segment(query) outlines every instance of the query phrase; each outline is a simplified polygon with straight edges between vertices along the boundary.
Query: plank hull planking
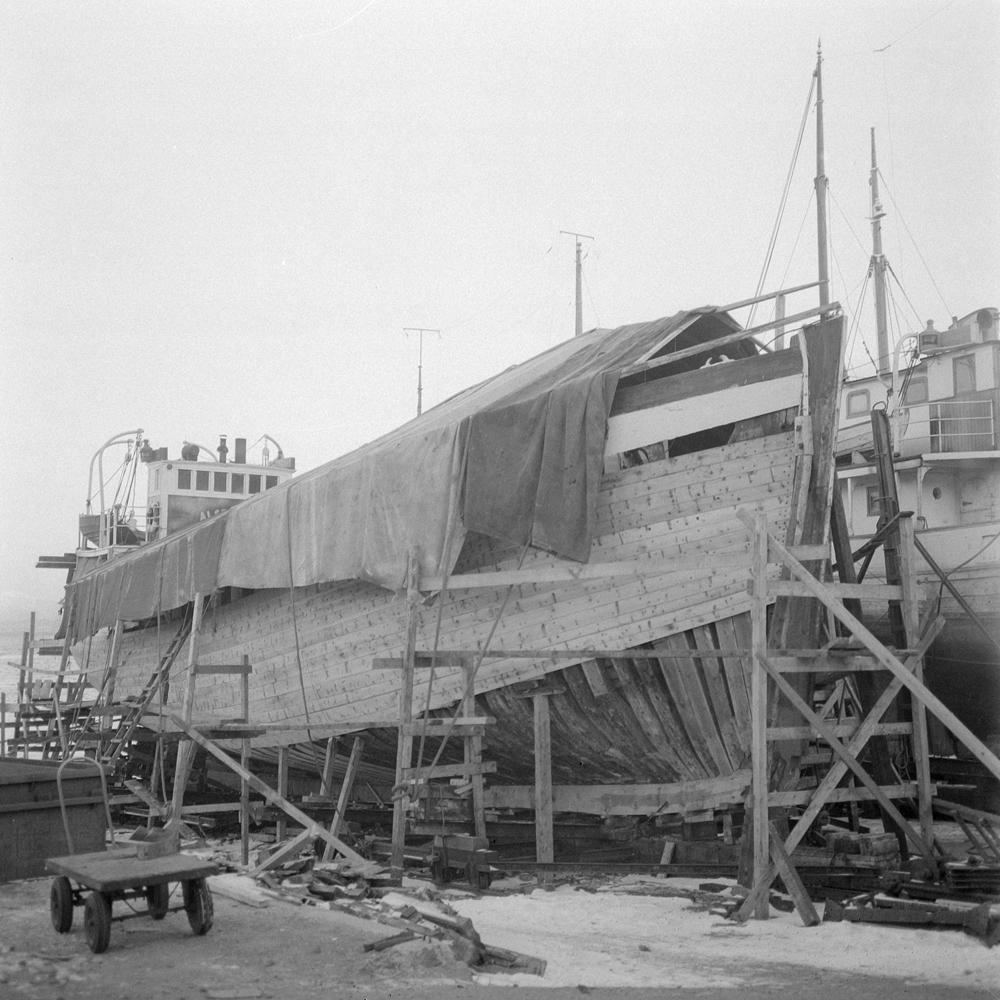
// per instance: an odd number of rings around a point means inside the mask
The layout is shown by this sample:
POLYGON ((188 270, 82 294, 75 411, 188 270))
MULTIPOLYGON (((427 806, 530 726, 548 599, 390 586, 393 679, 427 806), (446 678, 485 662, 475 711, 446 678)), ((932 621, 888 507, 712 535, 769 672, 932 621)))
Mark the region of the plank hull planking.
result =
MULTIPOLYGON (((484 659, 476 677, 477 713, 498 717, 486 736, 486 756, 499 762, 498 779, 525 780, 530 768, 531 702, 512 695, 509 688, 555 674, 563 690, 551 698, 554 777, 558 780, 667 781, 702 779, 730 773, 744 765, 749 753, 748 660, 740 656, 684 657, 687 650, 748 648, 745 554, 749 543, 735 511, 759 506, 779 534, 787 525, 797 451, 793 433, 785 431, 606 474, 602 482, 591 564, 636 559, 646 571, 618 577, 508 587, 447 590, 420 608, 417 648, 432 650, 440 613, 441 647, 475 649, 486 643, 504 599, 507 605, 492 640, 492 649, 663 649, 664 659, 484 659), (670 573, 671 560, 703 557, 700 568, 670 573)), ((401 656, 407 613, 405 598, 373 585, 349 582, 260 592, 209 605, 199 643, 199 662, 228 664, 248 655, 252 664, 250 718, 255 722, 302 726, 302 730, 269 734, 261 744, 308 739, 307 728, 360 720, 393 720, 398 714, 399 672, 372 669, 373 657, 401 656)), ((128 631, 123 634, 115 687, 119 698, 139 693, 171 639, 171 624, 128 631)), ((480 536, 470 536, 454 573, 491 572, 517 569, 520 554, 480 536)), ((208 675, 198 680, 197 716, 228 719, 238 714, 239 688, 236 678, 208 675)), ((435 674, 429 699, 427 671, 417 672, 414 705, 440 711, 461 699, 463 671, 441 667, 435 674)), ((530 548, 519 566, 524 573, 566 565, 555 556, 530 548)))

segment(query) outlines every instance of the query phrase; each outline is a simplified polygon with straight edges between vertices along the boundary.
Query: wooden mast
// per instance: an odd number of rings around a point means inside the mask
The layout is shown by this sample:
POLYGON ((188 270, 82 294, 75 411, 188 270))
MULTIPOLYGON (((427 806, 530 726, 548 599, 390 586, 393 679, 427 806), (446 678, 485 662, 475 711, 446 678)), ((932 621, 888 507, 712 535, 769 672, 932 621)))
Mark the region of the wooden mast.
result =
POLYGON ((886 284, 885 280, 886 264, 882 246, 881 223, 884 214, 880 200, 876 151, 875 130, 871 128, 871 171, 870 175, 873 249, 870 268, 874 278, 878 359, 878 372, 881 377, 891 373, 886 311, 886 284))
POLYGON ((817 161, 815 183, 817 207, 818 274, 819 282, 820 305, 824 306, 829 303, 828 228, 827 223, 827 201, 828 179, 825 173, 825 153, 823 123, 822 69, 821 45, 818 45, 815 75, 816 82, 816 151, 817 161))

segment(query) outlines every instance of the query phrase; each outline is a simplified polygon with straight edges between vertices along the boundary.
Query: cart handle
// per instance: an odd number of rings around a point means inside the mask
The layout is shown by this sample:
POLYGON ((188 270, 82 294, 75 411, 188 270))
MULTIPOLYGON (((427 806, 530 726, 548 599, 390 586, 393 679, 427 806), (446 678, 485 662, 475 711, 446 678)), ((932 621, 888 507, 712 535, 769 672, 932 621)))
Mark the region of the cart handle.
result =
POLYGON ((66 807, 62 784, 63 771, 66 766, 72 764, 91 764, 97 769, 100 779, 107 828, 112 847, 116 845, 104 768, 97 760, 86 757, 68 758, 62 761, 57 770, 57 792, 60 806, 64 832, 70 854, 76 853, 66 811, 66 807))

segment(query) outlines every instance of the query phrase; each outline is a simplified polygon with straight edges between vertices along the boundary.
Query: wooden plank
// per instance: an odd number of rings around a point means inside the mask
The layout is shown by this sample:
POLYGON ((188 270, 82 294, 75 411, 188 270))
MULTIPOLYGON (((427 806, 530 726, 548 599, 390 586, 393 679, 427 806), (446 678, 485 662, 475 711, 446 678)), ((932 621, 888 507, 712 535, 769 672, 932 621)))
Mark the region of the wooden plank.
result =
POLYGON ((857 655, 841 657, 824 657, 819 659, 796 656, 769 655, 768 659, 773 669, 779 673, 815 673, 830 674, 842 672, 885 672, 885 667, 867 655, 857 655))
MULTIPOLYGON (((561 565, 520 570, 489 571, 453 575, 446 578, 439 576, 427 576, 421 579, 421 588, 424 592, 441 590, 446 587, 449 591, 478 588, 492 588, 546 584, 550 585, 567 584, 583 581, 666 574, 685 573, 704 568, 704 561, 700 558, 677 557, 666 560, 652 558, 623 560, 618 562, 574 563, 567 560, 561 565)), ((729 563, 732 569, 743 568, 742 561, 738 557, 729 563)), ((427 663, 419 666, 431 666, 427 663)), ((456 663, 447 665, 460 666, 456 663)))
POLYGON ((497 769, 496 761, 485 761, 478 764, 459 763, 455 764, 437 764, 432 768, 428 766, 403 768, 402 777, 404 781, 420 778, 427 780, 456 777, 466 777, 477 774, 495 773, 497 769))
MULTIPOLYGON (((780 325, 790 326, 816 316, 820 309, 812 308, 797 313, 777 321, 759 325, 727 335, 712 341, 676 351, 639 364, 635 364, 622 369, 618 376, 622 378, 642 372, 649 372, 689 357, 694 357, 707 352, 714 352, 729 344, 753 337, 758 333, 769 331, 780 325)), ((839 311, 840 304, 835 302, 821 308, 824 313, 839 311)))
MULTIPOLYGON (((422 653, 415 654, 414 669, 440 669, 463 668, 465 664, 465 656, 448 653, 442 654, 422 653)), ((375 670, 401 670, 404 666, 404 659, 400 657, 375 657, 371 663, 371 668, 375 670)))
POLYGON ((279 846, 250 873, 254 876, 278 866, 291 856, 298 853, 306 843, 312 839, 312 830, 304 829, 289 840, 279 846))
POLYGON ((552 772, 551 767, 551 740, 548 695, 536 694, 533 699, 534 727, 534 752, 535 782, 534 795, 535 819, 536 863, 549 863, 554 861, 552 772))
MULTIPOLYGON (((552 789, 553 811, 560 813, 580 813, 600 816, 681 815, 735 805, 742 802, 749 788, 750 769, 742 769, 732 774, 721 777, 663 784, 575 785, 554 784, 552 789)), ((531 809, 534 803, 534 785, 491 785, 485 792, 485 805, 493 809, 531 809)))
MULTIPOLYGON (((867 598, 871 600, 898 601, 902 599, 902 588, 898 585, 870 583, 854 584, 825 581, 824 586, 829 595, 844 598, 867 598)), ((768 593, 773 596, 809 598, 813 596, 810 590, 795 580, 773 580, 768 582, 768 593)))
POLYGON ((224 664, 208 664, 198 663, 192 666, 194 673, 198 675, 245 675, 252 672, 252 666, 248 663, 224 664))
MULTIPOLYGON (((795 740, 807 740, 813 738, 818 732, 814 726, 785 726, 781 727, 767 727, 767 740, 773 742, 795 740)), ((874 734, 879 735, 908 735, 912 733, 912 723, 882 723, 874 727, 874 734)), ((850 736, 858 730, 860 723, 856 720, 850 722, 835 724, 827 724, 824 730, 837 736, 850 736)))
MULTIPOLYGON (((716 391, 689 397, 682 407, 674 401, 608 417, 604 456, 609 456, 662 441, 665 427, 670 427, 670 437, 682 436, 717 426, 722 418, 729 423, 796 406, 801 400, 801 375, 796 374, 748 384, 725 386, 716 391)), ((698 372, 684 373, 684 380, 691 380, 698 372)))
MULTIPOLYGON (((810 805, 815 797, 816 789, 802 789, 769 793, 769 803, 772 807, 789 808, 795 806, 810 805)), ((835 803, 864 802, 877 801, 877 796, 870 790, 863 787, 848 786, 834 789, 824 796, 824 804, 835 803)), ((878 786, 882 795, 888 799, 914 799, 918 786, 916 782, 910 781, 878 786)))
POLYGON ((405 735, 414 736, 426 736, 434 738, 440 738, 454 734, 458 736, 468 737, 477 736, 481 737, 486 735, 488 731, 486 725, 478 725, 470 723, 456 724, 452 727, 447 727, 439 725, 429 726, 425 725, 423 720, 413 723, 407 723, 401 728, 405 735))

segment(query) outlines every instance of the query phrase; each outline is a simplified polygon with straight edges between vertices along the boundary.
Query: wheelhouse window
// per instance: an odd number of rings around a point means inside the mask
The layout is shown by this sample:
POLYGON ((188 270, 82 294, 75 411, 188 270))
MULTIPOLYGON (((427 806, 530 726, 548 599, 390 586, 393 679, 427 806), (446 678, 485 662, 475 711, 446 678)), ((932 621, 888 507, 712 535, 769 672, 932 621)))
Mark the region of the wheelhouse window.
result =
POLYGON ((903 392, 903 404, 910 405, 928 402, 928 386, 926 377, 911 377, 905 386, 903 392))
POLYGON ((209 491, 209 474, 208 470, 198 470, 196 473, 196 489, 200 491, 209 491))
POLYGON ((847 416, 851 417, 855 417, 867 415, 870 409, 870 392, 866 389, 861 390, 855 390, 848 393, 846 401, 847 416))
POLYGON ((955 395, 972 392, 976 389, 975 355, 970 354, 954 358, 953 363, 954 391, 955 395))
POLYGON ((250 474, 248 477, 248 492, 251 494, 256 494, 261 492, 261 476, 258 474, 250 474))
POLYGON ((231 477, 231 492, 236 495, 241 495, 245 492, 244 477, 244 473, 233 473, 231 477))
POLYGON ((265 489, 270 489, 277 485, 278 477, 273 475, 267 475, 265 481, 265 489))
POLYGON ((192 488, 191 475, 191 470, 187 469, 179 469, 177 473, 177 483, 178 489, 182 489, 187 490, 192 488))
POLYGON ((223 472, 215 472, 213 475, 213 488, 215 492, 227 492, 227 474, 223 472))

